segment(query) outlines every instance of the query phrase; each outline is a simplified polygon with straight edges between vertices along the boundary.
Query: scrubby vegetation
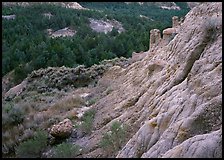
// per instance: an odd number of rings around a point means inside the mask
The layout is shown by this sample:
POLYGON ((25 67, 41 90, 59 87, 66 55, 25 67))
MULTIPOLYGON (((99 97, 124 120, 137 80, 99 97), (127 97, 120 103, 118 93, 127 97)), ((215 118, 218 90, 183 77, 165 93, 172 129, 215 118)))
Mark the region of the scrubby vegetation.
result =
POLYGON ((106 133, 104 133, 102 138, 99 144, 101 148, 105 150, 108 154, 111 154, 119 150, 123 143, 125 139, 125 137, 127 130, 126 126, 117 121, 113 122, 112 124, 110 129, 111 130, 106 133))
POLYGON ((28 140, 24 142, 19 145, 16 152, 16 156, 19 158, 36 158, 41 157, 42 152, 43 152, 47 145, 47 133, 43 131, 37 131, 34 137, 34 138, 28 140))
POLYGON ((60 144, 53 148, 53 153, 52 158, 73 158, 79 154, 80 154, 81 150, 80 146, 71 144, 71 143, 64 142, 60 144))
MULTIPOLYGON (((70 115, 76 122, 77 117, 77 113, 73 112, 73 108, 79 108, 83 105, 85 105, 85 101, 78 95, 68 96, 64 98, 59 98, 56 103, 51 105, 49 104, 44 104, 40 102, 40 99, 53 99, 52 95, 46 98, 46 95, 38 94, 36 92, 32 91, 28 94, 26 98, 19 101, 19 105, 14 103, 18 103, 13 101, 3 104, 2 117, 2 150, 4 156, 9 156, 8 154, 14 153, 16 148, 20 143, 24 141, 26 143, 22 145, 22 148, 26 148, 27 146, 32 145, 30 141, 34 141, 34 143, 37 143, 36 140, 31 139, 35 134, 38 129, 44 130, 49 128, 63 120, 65 117, 70 115), (34 98, 33 93, 36 93, 34 98), (28 142, 25 140, 29 140, 28 142)), ((84 116, 82 126, 83 132, 89 130, 85 127, 91 127, 91 123, 89 119, 92 114, 88 116, 88 113, 87 116, 84 116)), ((58 94, 55 92, 54 96, 58 94)))
POLYGON ((93 109, 89 109, 91 110, 86 111, 81 119, 82 121, 82 123, 76 127, 78 127, 78 129, 80 129, 82 133, 86 134, 90 134, 92 130, 93 126, 93 122, 95 115, 96 111, 93 109))
POLYGON ((9 103, 7 104, 3 107, 2 120, 2 125, 5 126, 10 126, 19 124, 23 121, 24 117, 24 112, 20 106, 15 106, 9 103))

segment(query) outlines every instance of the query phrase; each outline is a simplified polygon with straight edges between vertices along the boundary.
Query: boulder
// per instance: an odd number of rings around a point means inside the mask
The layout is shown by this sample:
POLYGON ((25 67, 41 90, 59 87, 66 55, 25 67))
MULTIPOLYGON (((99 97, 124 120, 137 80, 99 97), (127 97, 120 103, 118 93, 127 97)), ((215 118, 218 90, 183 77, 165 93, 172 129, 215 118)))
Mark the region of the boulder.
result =
POLYGON ((64 119, 64 120, 55 125, 53 125, 50 131, 50 133, 53 137, 58 138, 66 138, 70 136, 72 132, 73 126, 71 120, 67 119, 64 119))

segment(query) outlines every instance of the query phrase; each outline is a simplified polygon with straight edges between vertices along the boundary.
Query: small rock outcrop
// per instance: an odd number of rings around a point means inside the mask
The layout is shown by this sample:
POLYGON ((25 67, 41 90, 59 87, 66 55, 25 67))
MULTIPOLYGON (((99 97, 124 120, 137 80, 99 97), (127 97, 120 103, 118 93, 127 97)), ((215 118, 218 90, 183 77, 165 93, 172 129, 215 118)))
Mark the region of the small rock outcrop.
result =
POLYGON ((71 120, 67 119, 64 119, 64 120, 57 124, 52 126, 51 131, 50 129, 50 133, 53 137, 58 138, 66 138, 70 136, 72 132, 73 128, 73 126, 71 120))
POLYGON ((179 31, 180 25, 182 20, 181 18, 180 22, 177 16, 173 16, 175 17, 172 17, 172 28, 168 28, 163 30, 163 36, 161 39, 161 35, 159 30, 157 29, 152 29, 150 32, 150 43, 149 45, 150 49, 148 50, 152 51, 155 50, 159 47, 162 47, 168 44, 176 35, 179 31))
POLYGON ((2 15, 2 18, 8 20, 14 20, 16 17, 16 15, 4 15, 6 16, 2 15))
POLYGON ((159 44, 161 40, 161 35, 160 30, 156 29, 154 29, 150 31, 150 45, 149 43, 150 48, 153 48, 159 44))
POLYGON ((75 35, 76 33, 76 31, 71 29, 67 27, 62 29, 61 29, 54 32, 50 29, 47 29, 47 31, 49 35, 51 38, 64 37, 71 37, 75 35))
POLYGON ((116 20, 115 19, 111 20, 109 20, 107 19, 106 21, 102 20, 98 20, 90 18, 89 19, 90 23, 90 27, 93 28, 91 29, 97 32, 104 32, 106 34, 109 32, 111 32, 113 28, 117 30, 119 34, 120 33, 125 31, 125 30, 122 26, 122 24, 116 20))
POLYGON ((54 16, 50 13, 43 13, 43 16, 49 19, 51 19, 52 16, 54 16))

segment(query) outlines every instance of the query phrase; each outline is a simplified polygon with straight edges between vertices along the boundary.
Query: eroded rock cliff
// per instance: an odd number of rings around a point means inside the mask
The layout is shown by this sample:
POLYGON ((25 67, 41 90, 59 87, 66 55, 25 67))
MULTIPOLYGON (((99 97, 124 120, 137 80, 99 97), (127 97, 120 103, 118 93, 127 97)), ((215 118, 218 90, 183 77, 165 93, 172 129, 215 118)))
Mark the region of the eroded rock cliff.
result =
POLYGON ((117 75, 108 72, 99 82, 104 79, 110 79, 111 84, 114 88, 113 92, 100 100, 95 106, 98 111, 94 122, 96 131, 88 138, 89 146, 89 152, 83 156, 90 157, 96 156, 102 151, 96 145, 100 138, 102 133, 108 129, 112 122, 116 120, 129 125, 133 127, 130 138, 119 152, 116 157, 221 157, 222 149, 222 114, 221 116, 222 108, 222 7, 221 3, 204 3, 189 12, 180 27, 179 32, 169 44, 165 46, 160 46, 153 52, 149 52, 147 56, 142 60, 134 63, 126 69, 120 68, 116 70, 117 75))

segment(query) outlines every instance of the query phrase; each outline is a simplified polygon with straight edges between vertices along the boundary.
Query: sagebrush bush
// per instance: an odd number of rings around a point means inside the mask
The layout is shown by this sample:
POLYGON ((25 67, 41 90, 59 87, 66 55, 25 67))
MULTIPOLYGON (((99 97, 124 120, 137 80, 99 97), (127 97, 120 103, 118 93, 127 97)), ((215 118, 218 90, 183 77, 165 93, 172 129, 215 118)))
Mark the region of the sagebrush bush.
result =
POLYGON ((44 131, 37 131, 34 137, 33 138, 21 143, 18 147, 16 151, 16 156, 20 158, 36 158, 41 157, 41 155, 44 149, 46 148, 47 144, 47 133, 44 131))
POLYGON ((125 139, 126 129, 127 128, 120 123, 121 122, 116 121, 112 123, 111 127, 109 132, 103 134, 103 136, 99 144, 100 146, 100 147, 109 152, 112 153, 119 150, 123 143, 125 139))
POLYGON ((70 143, 68 143, 64 142, 60 144, 55 147, 54 146, 52 158, 73 158, 79 154, 80 152, 80 148, 81 150, 80 146, 76 145, 74 145, 70 143))
POLYGON ((91 110, 86 111, 81 119, 82 121, 82 122, 78 128, 82 130, 81 131, 85 133, 86 134, 87 134, 91 133, 93 126, 93 122, 95 115, 96 111, 93 109, 89 109, 91 110))
POLYGON ((98 98, 93 98, 88 101, 88 106, 90 106, 96 103, 97 99, 98 98))
POLYGON ((3 108, 2 117, 3 115, 2 120, 2 124, 3 126, 16 125, 22 123, 24 119, 24 112, 21 107, 22 106, 15 106, 11 104, 6 104, 3 108))

